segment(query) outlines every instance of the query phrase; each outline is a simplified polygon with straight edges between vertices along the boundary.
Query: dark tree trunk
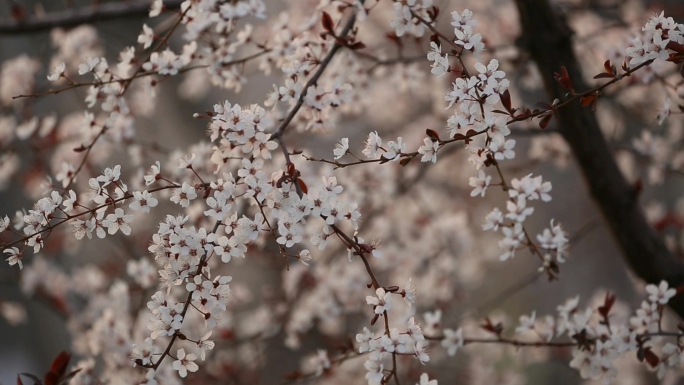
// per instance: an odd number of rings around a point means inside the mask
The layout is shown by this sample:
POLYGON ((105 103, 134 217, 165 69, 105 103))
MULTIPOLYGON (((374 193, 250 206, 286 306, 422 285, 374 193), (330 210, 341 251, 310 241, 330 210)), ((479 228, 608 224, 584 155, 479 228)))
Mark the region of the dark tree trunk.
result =
MULTIPOLYGON (((620 171, 592 111, 576 102, 560 109, 557 116, 560 131, 572 150, 595 202, 621 248, 627 261, 635 273, 649 283, 658 283, 662 280, 667 280, 672 287, 684 284, 684 262, 676 258, 666 247, 664 241, 647 222, 638 204, 638 195, 634 187, 629 184, 620 171)), ((567 92, 554 78, 554 72, 560 72, 561 66, 565 66, 578 92, 588 89, 581 74, 581 69, 573 49, 571 37, 572 33, 563 18, 554 11, 547 0, 515 0, 520 14, 522 34, 520 41, 522 48, 527 50, 539 68, 549 98, 564 100, 567 92)), ((684 294, 671 299, 670 305, 680 316, 684 318, 684 294)))

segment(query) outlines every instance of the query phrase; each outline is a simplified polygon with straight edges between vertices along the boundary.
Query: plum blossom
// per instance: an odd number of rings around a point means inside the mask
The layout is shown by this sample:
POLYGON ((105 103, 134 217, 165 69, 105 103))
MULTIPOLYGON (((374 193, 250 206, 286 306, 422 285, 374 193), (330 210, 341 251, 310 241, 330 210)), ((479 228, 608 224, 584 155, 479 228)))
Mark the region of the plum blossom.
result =
POLYGON ((347 138, 341 138, 339 142, 337 143, 333 152, 334 154, 334 159, 337 160, 344 156, 347 152, 349 149, 349 139, 347 138))
POLYGON ((422 155, 421 162, 429 162, 436 163, 437 157, 437 153, 439 149, 439 142, 434 141, 430 138, 424 138, 424 145, 418 149, 418 153, 422 155))
POLYGON ((187 183, 188 182, 183 182, 181 188, 175 190, 173 196, 171 197, 171 201, 185 208, 189 206, 191 200, 195 199, 197 196, 195 188, 187 183))
POLYGON ((662 280, 658 286, 652 284, 646 285, 646 291, 649 295, 649 301, 663 305, 667 304, 669 300, 677 294, 677 290, 674 288, 669 288, 668 283, 669 282, 662 280))
POLYGON ((376 291, 376 296, 367 296, 366 299, 367 304, 374 306, 374 310, 375 314, 382 314, 386 311, 389 311, 391 308, 391 298, 392 293, 386 291, 382 288, 378 288, 376 291))
POLYGON ((177 360, 173 362, 172 366, 174 370, 178 371, 179 376, 183 378, 187 376, 188 372, 195 372, 199 369, 198 365, 194 362, 197 358, 196 354, 191 353, 186 355, 185 350, 182 348, 177 350, 177 360))

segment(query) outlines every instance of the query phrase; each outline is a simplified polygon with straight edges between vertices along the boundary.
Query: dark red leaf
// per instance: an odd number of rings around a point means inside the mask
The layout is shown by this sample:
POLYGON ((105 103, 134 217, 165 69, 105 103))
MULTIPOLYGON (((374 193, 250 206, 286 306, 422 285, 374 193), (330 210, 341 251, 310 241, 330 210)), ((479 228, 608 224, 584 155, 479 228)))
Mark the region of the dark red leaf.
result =
POLYGON ((509 112, 511 112, 511 98, 510 93, 508 89, 506 89, 500 96, 501 101, 505 109, 509 112))
POLYGON ((321 21, 322 27, 328 32, 332 35, 335 36, 334 31, 334 23, 330 15, 326 12, 322 12, 321 21))
POLYGON ((66 370, 71 358, 71 354, 65 351, 61 351, 58 355, 53 361, 51 366, 50 371, 56 373, 59 377, 63 376, 66 372, 66 370))
POLYGON ((379 318, 379 314, 375 314, 372 320, 371 321, 371 326, 372 326, 376 323, 379 318))
POLYGON ((59 381, 59 377, 56 373, 52 372, 48 372, 45 376, 44 381, 44 385, 58 385, 59 381))
POLYGON ((598 311, 601 316, 605 319, 607 319, 610 312, 616 300, 616 296, 612 294, 608 293, 606 293, 606 297, 605 297, 603 305, 598 308, 598 311))
POLYGON ((590 106, 591 105, 595 103, 597 99, 596 95, 588 95, 580 98, 581 105, 584 107, 590 106))
POLYGON ((615 66, 611 64, 610 60, 606 60, 604 63, 604 68, 606 72, 614 77, 616 74, 616 70, 615 66))
POLYGON ((287 174, 291 177, 293 177, 295 174, 296 170, 294 164, 290 162, 290 163, 287 164, 287 174))
POLYGON ((652 351, 650 347, 646 347, 640 350, 642 353, 643 358, 642 362, 644 360, 653 368, 657 367, 660 361, 659 357, 652 351))
POLYGON ((671 40, 667 43, 666 48, 681 54, 684 54, 684 45, 681 44, 671 40))
POLYGON ((68 379, 69 380, 75 376, 76 374, 82 370, 82 368, 78 368, 69 373, 62 378, 62 382, 64 383, 68 383, 68 379))
POLYGON ((296 181, 303 193, 306 194, 308 193, 308 188, 304 181, 298 178, 296 181))
MULTIPOLYGON (((42 384, 42 383, 38 377, 32 374, 28 373, 20 373, 20 375, 22 375, 31 379, 34 381, 34 385, 38 385, 42 384)), ((18 375, 18 381, 21 381, 19 377, 18 375)))
POLYGON ((607 73, 599 73, 592 78, 595 79, 608 78, 612 79, 616 77, 615 76, 607 73))
POLYGON ((561 68, 561 73, 554 73, 554 77, 558 82, 561 86, 569 91, 573 94, 575 94, 575 91, 574 86, 570 78, 566 68, 563 65, 561 68))
POLYGON ((440 11, 438 7, 436 6, 432 6, 432 7, 427 9, 428 16, 431 18, 428 20, 432 21, 436 20, 438 16, 440 11))
POLYGON ((366 48, 366 47, 364 43, 359 41, 351 44, 347 44, 347 48, 351 49, 352 50, 356 50, 366 48))
POLYGON ((399 162, 401 166, 405 166, 409 164, 412 159, 412 158, 407 157, 402 159, 401 158, 400 162, 399 162))
POLYGON ((433 141, 437 142, 441 141, 437 132, 431 129, 426 129, 426 133, 428 137, 430 137, 433 141))
POLYGON ((485 319, 485 323, 480 326, 485 330, 497 335, 498 336, 500 336, 503 331, 503 327, 502 323, 492 324, 491 320, 487 317, 485 319))
POLYGON ((552 114, 547 114, 540 120, 539 125, 539 126, 542 130, 546 128, 550 122, 550 121, 553 116, 552 114))

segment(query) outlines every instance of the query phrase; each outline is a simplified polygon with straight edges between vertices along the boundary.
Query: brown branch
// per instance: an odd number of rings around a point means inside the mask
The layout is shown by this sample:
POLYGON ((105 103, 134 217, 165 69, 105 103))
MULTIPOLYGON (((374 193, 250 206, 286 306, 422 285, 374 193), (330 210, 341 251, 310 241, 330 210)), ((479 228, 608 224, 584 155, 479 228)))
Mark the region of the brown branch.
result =
POLYGON ((351 32, 356 20, 356 14, 352 12, 352 14, 341 32, 330 50, 319 66, 317 70, 304 86, 299 98, 294 106, 285 118, 271 136, 270 140, 278 139, 282 135, 289 124, 294 118, 304 103, 305 97, 308 91, 308 88, 316 84, 338 51, 343 46, 338 42, 342 40, 351 32))
MULTIPOLYGON (((46 14, 45 16, 34 16, 18 22, 16 21, 4 20, 0 21, 0 35, 13 35, 34 33, 48 31, 54 28, 60 27, 65 28, 107 20, 135 17, 146 16, 149 11, 151 2, 147 1, 133 3, 126 1, 120 1, 113 3, 107 3, 95 6, 46 14)), ((165 0, 163 6, 167 9, 178 9, 183 0, 165 0)))
MULTIPOLYGON (((557 109, 559 131, 571 147, 588 185, 592 196, 621 248, 629 265, 641 278, 650 283, 666 280, 672 288, 684 284, 684 264, 670 253, 663 240, 647 222, 638 202, 638 192, 625 179, 618 167, 591 109, 582 107, 579 103, 573 102, 562 108, 557 109)), ((579 63, 573 50, 572 33, 564 20, 554 12, 547 0, 515 0, 519 11, 522 29, 521 43, 528 51, 540 70, 549 98, 564 99, 567 92, 554 78, 554 72, 565 66, 577 89, 587 89, 579 63)), ((684 296, 676 296, 669 304, 680 316, 684 316, 684 296)))

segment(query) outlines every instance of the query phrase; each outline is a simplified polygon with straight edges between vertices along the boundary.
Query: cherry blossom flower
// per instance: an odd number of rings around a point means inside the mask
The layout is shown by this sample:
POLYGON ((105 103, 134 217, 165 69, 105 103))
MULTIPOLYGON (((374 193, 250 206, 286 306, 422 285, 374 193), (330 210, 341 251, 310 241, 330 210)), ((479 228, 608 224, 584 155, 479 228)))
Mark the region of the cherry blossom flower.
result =
POLYGON ((441 342, 442 347, 446 348, 448 356, 454 356, 459 349, 464 346, 463 332, 461 328, 455 331, 451 329, 447 328, 443 330, 444 338, 441 342))
POLYGON ((515 255, 515 251, 520 247, 524 238, 524 234, 522 226, 520 222, 516 222, 512 227, 503 227, 502 230, 504 237, 499 243, 499 247, 504 250, 504 253, 500 256, 500 260, 504 261, 511 258, 515 255))
POLYGON ((146 338, 143 344, 139 345, 133 343, 131 353, 130 355, 135 364, 148 365, 152 364, 154 355, 157 353, 157 350, 152 339, 150 338, 146 338))
POLYGON ((197 196, 195 188, 187 183, 188 182, 183 182, 183 183, 180 189, 176 189, 172 197, 171 196, 171 201, 178 204, 182 207, 187 208, 189 205, 191 200, 195 199, 197 196))
POLYGON ((136 191, 133 192, 133 196, 135 200, 129 205, 129 208, 134 211, 140 210, 144 213, 149 213, 151 208, 158 206, 158 200, 151 195, 147 190, 142 192, 136 191))
POLYGON ((652 284, 646 285, 646 291, 649 295, 649 301, 663 305, 667 304, 669 300, 677 294, 677 290, 673 288, 669 288, 668 283, 669 282, 662 280, 658 286, 652 284))
POLYGON ((134 215, 126 215, 123 209, 117 208, 113 214, 109 214, 103 222, 102 225, 108 229, 108 234, 112 235, 116 234, 119 230, 126 235, 131 235, 131 228, 128 223, 132 222, 134 215))
POLYGON ((380 155, 380 151, 382 147, 382 140, 376 131, 370 133, 366 142, 365 148, 361 151, 367 157, 372 159, 376 158, 380 155))
POLYGON ((489 186, 491 180, 491 176, 485 174, 483 170, 480 170, 478 176, 479 177, 470 177, 469 182, 470 186, 474 188, 471 192, 471 197, 474 197, 478 195, 485 196, 486 190, 489 186))
POLYGON ((657 121, 658 125, 662 125, 662 124, 669 115, 671 111, 670 112, 671 106, 671 100, 670 98, 666 98, 658 112, 657 117, 657 121))
POLYGON ((417 296, 417 294, 416 289, 412 287, 411 279, 410 277, 405 286, 403 294, 403 297, 409 306, 412 306, 414 302, 415 303, 417 296))
POLYGON ((117 165, 113 168, 106 168, 102 174, 95 179, 99 182, 102 183, 101 187, 105 187, 114 182, 119 180, 121 175, 121 165, 117 165))
POLYGON ((185 350, 182 348, 177 350, 177 360, 173 362, 172 366, 174 370, 178 371, 179 377, 185 378, 188 372, 195 372, 199 369, 198 365, 194 362, 197 358, 196 354, 191 353, 186 355, 185 350))
POLYGON ((515 157, 515 153, 512 149, 515 147, 516 141, 512 139, 506 140, 503 135, 494 135, 489 146, 489 149, 492 153, 495 159, 498 160, 512 159, 515 157))
POLYGON ((473 17, 473 12, 468 9, 464 9, 460 15, 457 11, 451 11, 451 16, 452 20, 451 25, 455 27, 455 29, 463 29, 466 25, 471 27, 477 25, 477 21, 473 17))
POLYGON ((9 256, 6 260, 10 266, 17 264, 21 270, 23 266, 21 259, 21 253, 20 253, 18 248, 16 247, 10 247, 12 248, 5 249, 3 252, 9 255, 9 256))
POLYGON ((153 29, 148 26, 146 25, 148 24, 143 24, 143 32, 138 36, 137 41, 138 43, 143 45, 143 49, 146 49, 150 47, 154 39, 154 33, 153 29))
POLYGON ((367 371, 367 373, 365 377, 368 381, 368 385, 379 385, 382 383, 384 376, 384 365, 376 360, 368 360, 363 364, 367 371))
POLYGON ((429 162, 436 163, 437 157, 437 152, 439 148, 439 142, 434 141, 430 138, 424 138, 424 145, 418 149, 418 153, 422 155, 421 162, 429 162))
POLYGON ((494 208, 485 218, 485 222, 483 226, 482 225, 483 230, 491 230, 498 231, 498 228, 504 224, 504 216, 502 212, 498 208, 494 208))
POLYGON ((197 348, 199 353, 199 356, 203 362, 205 359, 207 349, 208 350, 213 350, 215 346, 214 342, 207 339, 212 336, 213 331, 211 330, 210 330, 199 340, 197 344, 197 348))
POLYGON ((448 53, 442 56, 441 51, 441 46, 437 45, 434 41, 430 43, 432 51, 428 52, 427 57, 428 60, 433 62, 431 66, 432 68, 431 73, 439 78, 449 71, 448 53))
POLYGON ((422 373, 420 377, 420 382, 415 385, 438 385, 438 383, 437 379, 435 379, 429 380, 428 374, 426 373, 422 373))
POLYGON ((336 160, 342 158, 349 150, 349 138, 342 138, 336 145, 335 143, 335 148, 333 151, 334 159, 336 160))
POLYGON ((315 375, 318 376, 322 375, 324 371, 330 368, 331 364, 327 351, 322 349, 318 349, 316 355, 313 359, 313 364, 315 368, 315 375))
POLYGON ((89 72, 92 72, 96 66, 100 63, 100 58, 86 58, 86 60, 78 66, 78 73, 79 75, 83 75, 89 72))
POLYGON ((423 364, 430 361, 430 358, 427 352, 427 342, 424 340, 423 340, 416 342, 416 343, 414 347, 414 354, 419 361, 423 364))
POLYGON ((403 142, 403 137, 398 137, 396 142, 394 141, 388 141, 386 145, 387 148, 385 152, 382 156, 386 159, 393 160, 397 160, 401 154, 406 152, 406 146, 403 142))
POLYGON ((536 313, 534 310, 531 315, 524 315, 520 316, 520 324, 515 330, 515 334, 523 334, 529 331, 534 330, 535 326, 536 313))
POLYGON ((62 77, 65 71, 66 65, 64 62, 60 62, 57 66, 56 65, 48 75, 47 78, 50 81, 56 81, 62 77))
POLYGON ((392 293, 386 291, 382 288, 378 288, 376 291, 376 296, 367 296, 366 299, 367 304, 374 306, 374 310, 375 314, 382 314, 386 311, 389 311, 391 308, 391 297, 392 293))
POLYGON ((158 160, 153 166, 152 164, 150 171, 144 177, 146 186, 147 185, 148 186, 155 182, 159 176, 160 172, 160 163, 158 160))

